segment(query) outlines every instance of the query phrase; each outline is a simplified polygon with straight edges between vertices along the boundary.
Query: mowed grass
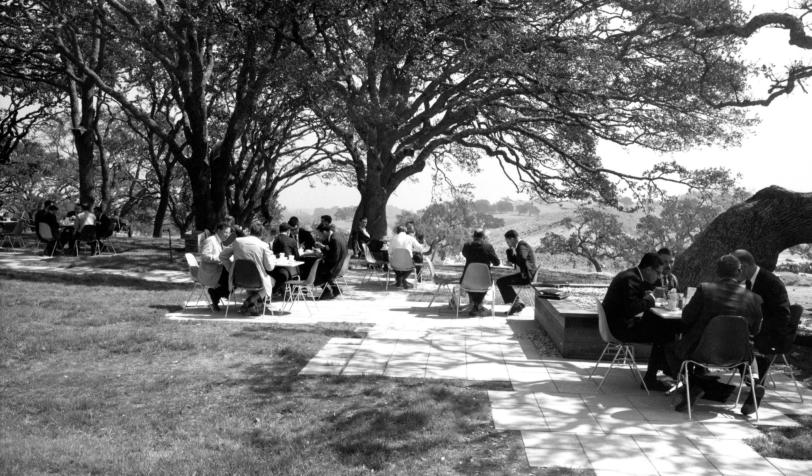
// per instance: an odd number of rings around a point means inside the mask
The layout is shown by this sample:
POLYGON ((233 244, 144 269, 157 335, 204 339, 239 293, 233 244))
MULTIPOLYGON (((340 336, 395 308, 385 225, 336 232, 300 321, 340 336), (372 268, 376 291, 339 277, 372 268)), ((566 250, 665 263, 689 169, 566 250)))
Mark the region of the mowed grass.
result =
POLYGON ((360 337, 352 324, 314 324, 310 326, 256 325, 232 322, 175 322, 164 319, 165 312, 178 306, 186 288, 111 279, 64 279, 41 276, 15 277, 0 274, 0 473, 6 474, 365 474, 376 472, 391 474, 578 474, 565 469, 530 469, 518 433, 494 431, 486 390, 459 383, 375 378, 299 377, 298 372, 331 337, 360 337))

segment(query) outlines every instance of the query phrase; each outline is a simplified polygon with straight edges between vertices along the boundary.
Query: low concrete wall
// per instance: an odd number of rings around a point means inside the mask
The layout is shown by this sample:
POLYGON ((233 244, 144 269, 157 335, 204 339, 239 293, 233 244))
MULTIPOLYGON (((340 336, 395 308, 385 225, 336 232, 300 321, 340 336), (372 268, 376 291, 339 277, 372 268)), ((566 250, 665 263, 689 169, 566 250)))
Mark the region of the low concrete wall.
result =
MULTIPOLYGON (((563 357, 577 359, 596 360, 606 344, 601 338, 599 332, 597 310, 591 311, 581 309, 566 300, 549 300, 541 298, 537 294, 535 301, 535 319, 551 338, 563 357)), ((647 360, 650 350, 650 345, 635 345, 635 358, 641 361, 647 360)), ((610 361, 612 356, 607 356, 610 361)))

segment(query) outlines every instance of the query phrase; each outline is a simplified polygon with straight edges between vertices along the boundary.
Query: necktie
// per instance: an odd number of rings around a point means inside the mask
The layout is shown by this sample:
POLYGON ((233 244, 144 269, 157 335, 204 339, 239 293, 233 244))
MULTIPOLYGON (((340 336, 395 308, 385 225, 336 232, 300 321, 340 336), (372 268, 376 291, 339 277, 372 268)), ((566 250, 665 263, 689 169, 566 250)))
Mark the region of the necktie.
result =
POLYGON ((752 286, 752 283, 750 279, 747 279, 745 283, 745 286, 747 290, 751 290, 752 286))

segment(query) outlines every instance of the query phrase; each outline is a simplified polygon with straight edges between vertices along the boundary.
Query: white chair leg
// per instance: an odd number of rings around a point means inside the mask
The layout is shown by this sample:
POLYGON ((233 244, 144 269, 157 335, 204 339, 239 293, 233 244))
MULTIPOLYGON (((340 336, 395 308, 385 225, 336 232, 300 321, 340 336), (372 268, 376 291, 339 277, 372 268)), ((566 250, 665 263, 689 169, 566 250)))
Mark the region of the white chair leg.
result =
POLYGON ((608 350, 611 345, 610 343, 607 343, 599 357, 588 378, 590 380, 593 376, 604 356, 608 350))
POLYGON ((617 360, 620 353, 623 348, 622 346, 618 346, 617 351, 616 351, 612 361, 609 368, 604 376, 598 386, 598 390, 600 390, 602 386, 605 382, 612 370, 617 360))
POLYGON ((645 381, 638 368, 634 356, 633 347, 629 346, 624 346, 626 353, 630 360, 629 367, 633 371, 633 375, 637 376, 642 384, 648 395, 650 395, 650 392, 645 382, 645 381))

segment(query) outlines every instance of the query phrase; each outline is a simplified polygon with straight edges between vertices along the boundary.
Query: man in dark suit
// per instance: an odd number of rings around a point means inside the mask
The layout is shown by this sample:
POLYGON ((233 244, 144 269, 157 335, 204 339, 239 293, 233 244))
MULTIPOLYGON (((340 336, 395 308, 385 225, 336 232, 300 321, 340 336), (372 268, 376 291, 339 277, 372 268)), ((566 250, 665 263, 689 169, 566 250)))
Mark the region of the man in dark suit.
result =
POLYGON ((328 296, 323 293, 320 299, 330 299, 338 295, 338 289, 333 281, 341 272, 344 261, 348 255, 347 242, 347 238, 336 232, 334 225, 326 225, 322 224, 318 226, 317 231, 321 237, 323 245, 320 247, 322 254, 322 260, 316 274, 315 285, 329 284, 330 295, 328 296))
MULTIPOLYGON (((280 223, 278 228, 279 232, 271 245, 274 255, 282 254, 293 257, 294 260, 299 260, 299 252, 296 240, 290 237, 290 225, 286 223, 280 223)), ((285 287, 285 282, 300 274, 297 267, 290 267, 276 266, 270 274, 274 279, 275 283, 274 288, 274 293, 278 294, 283 292, 285 287)))
MULTIPOLYGON (((670 369, 677 371, 683 360, 691 358, 711 318, 722 315, 734 315, 743 317, 747 320, 751 336, 757 334, 762 321, 761 298, 757 295, 740 286, 737 279, 742 272, 742 267, 738 259, 732 255, 724 255, 718 261, 716 267, 717 282, 709 283, 701 283, 690 301, 683 310, 680 322, 684 332, 680 340, 665 347, 670 369)), ((699 389, 691 394, 692 402, 702 395, 701 383, 692 379, 690 385, 699 389)), ((684 395, 682 400, 677 406, 677 411, 682 411, 687 405, 684 395)), ((687 378, 692 378, 690 372, 687 378)))
POLYGON ((649 390, 665 391, 669 388, 657 379, 657 372, 662 369, 667 375, 671 373, 666 362, 663 345, 673 341, 678 331, 678 322, 660 318, 647 310, 654 306, 653 285, 662 273, 663 264, 659 255, 655 253, 645 253, 637 267, 628 269, 615 276, 610 284, 603 301, 603 305, 611 333, 623 342, 642 343, 651 343, 652 346, 644 381, 649 390))
MULTIPOLYGON (((765 355, 775 354, 774 348, 780 345, 794 330, 790 325, 790 304, 786 288, 782 281, 773 273, 758 266, 752 254, 740 248, 732 253, 741 261, 742 272, 740 278, 745 284, 746 289, 750 290, 761 297, 762 301, 763 324, 760 331, 754 340, 755 347, 762 355, 756 357, 759 374, 759 385, 763 385, 771 359, 765 355)), ((741 412, 747 415, 755 411, 751 397, 747 398, 741 412)), ((764 392, 764 388, 759 388, 756 393, 759 405, 764 392)))
MULTIPOLYGON (((463 277, 468 267, 471 263, 482 263, 490 265, 499 265, 500 261, 492 245, 486 241, 484 230, 477 230, 473 232, 472 241, 465 244, 462 249, 462 253, 466 260, 465 266, 463 272, 463 277)), ((475 316, 484 316, 490 311, 481 305, 486 293, 479 292, 469 292, 469 298, 472 305, 468 315, 475 316)))
POLYGON ((496 280, 496 285, 499 290, 505 304, 513 303, 505 315, 509 316, 521 312, 525 307, 524 303, 516 300, 516 293, 512 286, 515 285, 526 285, 530 283, 534 277, 536 272, 535 256, 532 248, 524 241, 519 240, 518 233, 511 229, 506 232, 504 236, 508 247, 506 251, 507 257, 507 261, 514 264, 519 269, 519 273, 504 276, 496 280))
POLYGON ((299 219, 296 217, 291 217, 288 222, 291 236, 297 242, 298 248, 309 250, 314 248, 315 244, 315 240, 310 232, 300 227, 299 219))

